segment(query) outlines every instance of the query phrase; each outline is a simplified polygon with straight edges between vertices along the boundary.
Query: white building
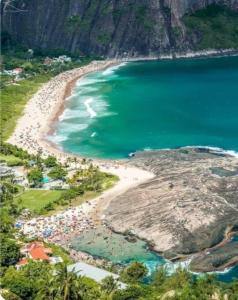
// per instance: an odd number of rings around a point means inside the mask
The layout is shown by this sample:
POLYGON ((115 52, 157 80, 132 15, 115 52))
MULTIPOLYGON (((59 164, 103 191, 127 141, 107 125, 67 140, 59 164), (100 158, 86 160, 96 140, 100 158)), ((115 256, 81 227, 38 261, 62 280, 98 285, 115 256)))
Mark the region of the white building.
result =
POLYGON ((119 275, 116 274, 94 266, 82 262, 78 262, 74 264, 68 266, 68 271, 73 272, 80 276, 85 276, 94 280, 99 283, 101 283, 103 279, 109 276, 112 276, 117 282, 118 280, 118 287, 122 289, 128 288, 126 284, 119 281, 119 275))

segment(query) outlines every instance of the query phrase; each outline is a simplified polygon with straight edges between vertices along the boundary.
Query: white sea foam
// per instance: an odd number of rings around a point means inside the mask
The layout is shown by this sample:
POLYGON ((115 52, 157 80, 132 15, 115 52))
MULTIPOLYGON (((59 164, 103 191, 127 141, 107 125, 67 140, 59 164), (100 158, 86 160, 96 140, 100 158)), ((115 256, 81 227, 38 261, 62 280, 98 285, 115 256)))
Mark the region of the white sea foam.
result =
POLYGON ((235 157, 237 157, 238 159, 238 152, 237 152, 233 150, 226 150, 218 147, 206 146, 201 146, 197 145, 199 146, 187 146, 182 148, 201 148, 208 149, 214 152, 215 153, 220 154, 224 154, 229 155, 235 157))
POLYGON ((84 78, 83 78, 78 81, 77 80, 76 86, 79 87, 84 87, 88 85, 92 85, 96 83, 102 82, 106 81, 105 80, 97 78, 90 78, 86 77, 84 78))
POLYGON ((94 118, 98 115, 97 114, 92 108, 90 105, 93 101, 93 98, 88 98, 84 103, 84 104, 86 107, 88 113, 90 117, 90 118, 94 118))
POLYGON ((102 72, 102 75, 106 76, 111 75, 118 69, 126 65, 127 63, 128 62, 124 62, 120 64, 109 68, 102 72))
POLYGON ((80 109, 82 110, 78 109, 75 109, 77 110, 67 108, 62 114, 59 118, 59 121, 70 120, 68 119, 79 118, 84 118, 88 116, 87 111, 80 109))
POLYGON ((49 140, 57 144, 58 143, 62 142, 67 140, 67 136, 65 135, 55 134, 51 136, 49 136, 49 140))
POLYGON ((164 266, 166 270, 170 275, 174 273, 175 272, 180 268, 182 269, 189 270, 189 265, 192 259, 193 258, 190 258, 184 261, 182 261, 176 262, 174 263, 168 260, 166 260, 166 262, 164 266))
POLYGON ((73 132, 81 131, 86 129, 89 125, 87 124, 77 124, 67 123, 67 124, 66 126, 66 122, 60 131, 63 134, 67 135, 73 132))

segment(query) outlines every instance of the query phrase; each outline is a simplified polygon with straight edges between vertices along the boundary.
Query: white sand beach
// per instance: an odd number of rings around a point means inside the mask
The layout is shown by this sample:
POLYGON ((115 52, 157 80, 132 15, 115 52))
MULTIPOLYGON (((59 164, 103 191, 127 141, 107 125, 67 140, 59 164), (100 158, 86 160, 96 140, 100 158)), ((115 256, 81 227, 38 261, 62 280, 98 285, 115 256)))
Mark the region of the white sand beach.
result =
MULTIPOLYGON (((78 156, 66 153, 57 148, 46 140, 45 137, 51 130, 50 124, 55 121, 60 111, 62 112, 64 106, 64 102, 70 91, 70 86, 77 80, 85 74, 107 68, 119 63, 118 61, 95 61, 86 66, 62 73, 52 79, 41 87, 39 91, 30 99, 25 108, 22 116, 18 122, 14 132, 7 142, 22 148, 30 153, 35 154, 40 150, 43 157, 50 155, 56 156, 59 161, 64 162, 70 157, 78 157, 78 156)), ((94 164, 100 167, 101 170, 107 172, 117 175, 120 179, 116 185, 110 189, 104 192, 98 197, 81 205, 80 207, 70 208, 51 217, 38 217, 24 224, 23 232, 30 236, 35 236, 39 238, 46 238, 47 232, 51 232, 47 239, 52 242, 58 243, 66 247, 69 240, 75 234, 91 228, 103 219, 103 212, 107 207, 113 198, 123 193, 129 189, 146 181, 154 176, 152 173, 133 167, 128 167, 125 161, 93 160, 94 164)))

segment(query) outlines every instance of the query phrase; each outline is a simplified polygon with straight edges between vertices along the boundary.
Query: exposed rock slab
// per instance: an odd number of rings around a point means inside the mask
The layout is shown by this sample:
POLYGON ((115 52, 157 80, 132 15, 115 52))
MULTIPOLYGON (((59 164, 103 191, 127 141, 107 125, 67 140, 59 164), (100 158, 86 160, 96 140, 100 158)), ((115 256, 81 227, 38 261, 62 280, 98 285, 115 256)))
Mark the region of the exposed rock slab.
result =
POLYGON ((128 163, 153 172, 157 175, 147 182, 129 190, 124 194, 112 200, 105 213, 108 224, 117 232, 132 231, 141 238, 148 240, 157 252, 163 252, 168 258, 174 258, 181 255, 199 252, 204 249, 209 248, 221 241, 227 228, 233 228, 238 225, 238 159, 234 157, 206 149, 183 149, 139 153, 128 163))

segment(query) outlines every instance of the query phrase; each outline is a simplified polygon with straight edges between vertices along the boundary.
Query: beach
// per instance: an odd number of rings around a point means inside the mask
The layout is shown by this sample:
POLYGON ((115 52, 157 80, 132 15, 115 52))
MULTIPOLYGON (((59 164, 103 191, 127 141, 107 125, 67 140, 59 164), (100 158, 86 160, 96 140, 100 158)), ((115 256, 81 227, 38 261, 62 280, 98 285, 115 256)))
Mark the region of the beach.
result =
POLYGON ((51 124, 56 121, 58 117, 64 108, 64 103, 71 93, 71 90, 76 81, 83 76, 91 72, 95 72, 112 66, 119 63, 117 60, 109 60, 107 61, 94 61, 85 66, 61 73, 53 78, 42 86, 38 91, 28 102, 21 117, 18 121, 14 132, 8 140, 7 142, 17 146, 27 151, 32 154, 37 154, 39 151, 43 157, 47 157, 49 155, 53 155, 57 157, 57 159, 63 162, 69 155, 58 149, 45 139, 46 137, 52 130, 51 124))
MULTIPOLYGON (((111 67, 121 63, 114 60, 108 61, 93 61, 89 65, 59 74, 41 87, 37 93, 29 100, 25 108, 22 116, 19 120, 12 136, 8 139, 8 143, 15 145, 33 154, 41 153, 42 157, 53 155, 62 163, 66 162, 68 158, 79 157, 65 152, 54 145, 54 144, 47 141, 46 136, 52 132, 52 125, 57 119, 64 109, 64 103, 71 94, 71 90, 77 80, 88 73, 97 71, 111 67)), ((73 236, 78 235, 85 230, 92 228, 103 220, 103 212, 108 206, 111 200, 129 189, 138 185, 150 179, 154 176, 152 173, 133 167, 126 167, 126 161, 102 160, 92 160, 95 165, 99 166, 100 170, 111 173, 118 176, 120 180, 110 189, 103 192, 100 196, 85 203, 79 207, 69 208, 50 217, 38 217, 28 221, 24 221, 22 231, 27 235, 32 237, 41 238, 60 245, 69 250, 68 243, 73 236)), ((76 253, 72 253, 73 258, 79 258, 76 253)), ((84 254, 81 254, 80 258, 84 258, 84 254)))

